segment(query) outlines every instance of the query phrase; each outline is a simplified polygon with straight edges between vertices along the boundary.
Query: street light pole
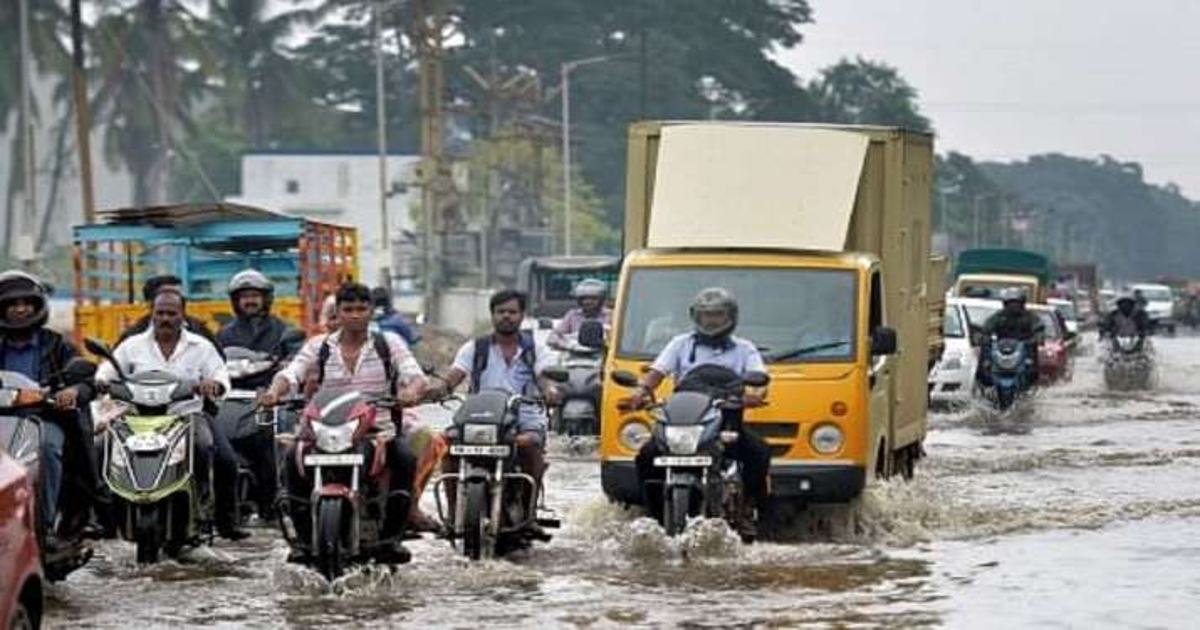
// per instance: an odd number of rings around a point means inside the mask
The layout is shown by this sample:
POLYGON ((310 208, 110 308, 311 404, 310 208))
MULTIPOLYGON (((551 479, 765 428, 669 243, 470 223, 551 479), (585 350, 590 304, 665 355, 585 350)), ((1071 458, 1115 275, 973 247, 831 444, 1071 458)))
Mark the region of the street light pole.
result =
POLYGON ((381 285, 391 291, 391 249, 389 224, 387 210, 387 153, 386 108, 384 72, 384 62, 381 0, 375 0, 372 4, 374 34, 377 122, 378 175, 379 199, 379 207, 381 226, 380 240, 383 263, 379 271, 381 285))
MULTIPOLYGON (((36 183, 34 170, 35 162, 31 96, 32 86, 32 75, 29 30, 29 0, 19 0, 19 22, 20 94, 20 112, 22 123, 21 133, 23 138, 24 184, 25 189, 24 202, 24 215, 20 225, 22 233, 29 235, 31 242, 33 227, 36 216, 36 183)), ((12 254, 13 237, 11 233, 6 233, 5 238, 8 244, 7 253, 12 254)), ((21 250, 23 255, 32 255, 33 252, 21 250)), ((11 219, 8 223, 11 232, 11 219)))
POLYGON ((562 63, 560 72, 562 115, 563 192, 564 198, 563 250, 565 255, 569 256, 573 253, 572 238, 572 210, 571 165, 570 112, 570 73, 577 68, 587 65, 608 61, 624 55, 605 55, 569 61, 562 63))

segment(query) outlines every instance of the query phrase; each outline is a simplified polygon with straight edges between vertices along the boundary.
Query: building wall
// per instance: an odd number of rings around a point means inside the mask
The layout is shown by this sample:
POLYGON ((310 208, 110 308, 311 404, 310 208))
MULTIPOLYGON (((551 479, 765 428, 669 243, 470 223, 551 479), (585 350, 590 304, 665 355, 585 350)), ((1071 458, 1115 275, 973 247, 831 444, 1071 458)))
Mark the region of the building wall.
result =
MULTIPOLYGON (((380 282, 380 270, 388 263, 382 255, 383 235, 380 208, 377 155, 365 153, 303 153, 250 152, 241 157, 242 194, 231 200, 292 215, 358 228, 360 243, 360 263, 364 282, 374 285, 380 282)), ((419 203, 420 189, 413 186, 418 156, 390 155, 387 160, 389 197, 387 201, 388 231, 393 243, 405 242, 404 233, 416 230, 411 211, 419 203)), ((398 247, 393 247, 393 257, 399 256, 398 247)), ((397 264, 393 261, 388 264, 395 272, 397 264)))

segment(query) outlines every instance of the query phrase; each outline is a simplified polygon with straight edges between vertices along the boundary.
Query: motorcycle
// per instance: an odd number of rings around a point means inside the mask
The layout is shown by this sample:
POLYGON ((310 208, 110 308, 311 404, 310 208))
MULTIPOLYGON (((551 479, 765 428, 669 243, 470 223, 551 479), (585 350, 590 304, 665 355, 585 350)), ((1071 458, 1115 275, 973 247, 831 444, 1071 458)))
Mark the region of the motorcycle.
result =
MULTIPOLYGON (((0 446, 24 465, 36 488, 40 492, 41 474, 41 450, 42 420, 38 414, 52 408, 53 400, 50 390, 21 373, 0 370, 0 446)), ((79 522, 85 521, 88 513, 75 510, 66 502, 60 502, 62 506, 60 518, 57 523, 46 523, 40 510, 35 511, 35 530, 38 536, 41 561, 47 579, 53 582, 65 579, 69 574, 85 565, 93 555, 91 547, 85 542, 79 522), (57 535, 57 543, 52 549, 45 543, 51 532, 57 535)), ((95 366, 82 358, 72 360, 64 369, 68 379, 89 380, 94 373, 95 366)), ((71 480, 63 478, 64 488, 71 480)))
POLYGON ((601 322, 584 321, 576 336, 561 348, 564 355, 562 365, 568 375, 567 381, 563 383, 562 403, 555 408, 553 414, 553 426, 556 434, 570 436, 596 436, 599 431, 599 410, 602 384, 601 373, 604 345, 604 327, 601 322))
POLYGON ((1111 390, 1135 390, 1148 389, 1153 385, 1154 371, 1153 349, 1150 340, 1136 335, 1115 335, 1110 338, 1107 352, 1102 359, 1105 384, 1111 390))
MULTIPOLYGON (((704 381, 721 383, 719 387, 705 386, 695 388, 682 382, 665 402, 652 401, 648 409, 657 417, 649 438, 657 442, 662 454, 654 458, 653 466, 664 469, 665 475, 661 482, 663 507, 659 522, 668 536, 674 537, 684 532, 689 517, 698 515, 723 519, 735 530, 746 501, 740 461, 724 456, 726 448, 739 439, 739 431, 725 427, 723 410, 741 408, 743 404, 741 397, 744 387, 764 387, 769 384, 769 375, 757 371, 740 377, 726 367, 701 367, 693 372, 707 371, 696 376, 704 381)), ((624 387, 638 387, 638 378, 630 372, 622 370, 613 374, 613 381, 624 387)))
MULTIPOLYGON (((491 559, 532 545, 534 541, 549 541, 549 536, 540 528, 558 528, 561 522, 551 516, 539 516, 539 512, 545 512, 542 488, 532 475, 522 470, 517 455, 516 428, 522 406, 546 407, 542 397, 513 395, 506 391, 486 390, 466 397, 453 416, 452 425, 446 432, 449 443, 448 456, 457 459, 458 471, 439 475, 433 482, 439 517, 443 523, 453 523, 448 532, 451 543, 469 560, 491 559)), ((542 375, 558 383, 566 382, 569 376, 562 368, 547 368, 542 375)))
POLYGON ((989 397, 995 405, 998 411, 1003 412, 1011 408, 1018 398, 1028 390, 1034 381, 1036 372, 1028 344, 1015 338, 1000 339, 993 335, 990 347, 989 369, 990 373, 989 397))
POLYGON ((202 534, 212 522, 211 494, 213 486, 210 469, 204 481, 195 474, 194 447, 197 423, 204 422, 204 402, 194 384, 165 371, 149 371, 133 375, 125 374, 107 346, 89 338, 85 343, 89 351, 107 360, 118 370, 119 379, 108 384, 108 395, 124 408, 113 417, 105 433, 102 470, 104 480, 112 495, 115 527, 121 537, 136 544, 137 563, 156 563, 161 552, 174 559, 186 546, 198 544, 202 534))
MULTIPOLYGON (((313 476, 313 488, 310 497, 282 496, 280 508, 291 508, 297 501, 310 507, 311 521, 305 533, 289 518, 292 509, 281 509, 279 522, 284 538, 305 564, 313 565, 330 582, 342 575, 349 565, 374 559, 386 563, 394 538, 382 535, 389 500, 402 501, 400 514, 407 514, 411 496, 407 489, 393 490, 388 487, 385 443, 371 435, 378 409, 386 409, 398 415, 402 407, 395 399, 371 397, 360 392, 324 389, 317 393, 303 411, 295 456, 300 470, 313 476), (366 456, 372 441, 375 445, 373 458, 369 461, 366 456)), ((398 416, 394 421, 398 428, 401 422, 398 416)))

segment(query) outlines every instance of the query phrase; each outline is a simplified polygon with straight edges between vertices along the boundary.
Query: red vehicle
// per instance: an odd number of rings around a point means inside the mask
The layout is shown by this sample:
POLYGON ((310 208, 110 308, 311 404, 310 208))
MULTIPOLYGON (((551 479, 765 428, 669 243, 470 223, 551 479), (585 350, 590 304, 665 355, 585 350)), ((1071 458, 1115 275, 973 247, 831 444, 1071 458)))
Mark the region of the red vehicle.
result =
POLYGON ((1040 317, 1044 328, 1043 337, 1039 346, 1039 384, 1048 385, 1061 381, 1070 381, 1073 371, 1073 359, 1071 351, 1072 338, 1067 331, 1065 320, 1061 314, 1052 307, 1041 305, 1031 305, 1029 309, 1040 317))
POLYGON ((0 449, 0 621, 4 621, 10 629, 39 628, 41 619, 43 583, 35 525, 35 510, 33 486, 22 465, 0 449))

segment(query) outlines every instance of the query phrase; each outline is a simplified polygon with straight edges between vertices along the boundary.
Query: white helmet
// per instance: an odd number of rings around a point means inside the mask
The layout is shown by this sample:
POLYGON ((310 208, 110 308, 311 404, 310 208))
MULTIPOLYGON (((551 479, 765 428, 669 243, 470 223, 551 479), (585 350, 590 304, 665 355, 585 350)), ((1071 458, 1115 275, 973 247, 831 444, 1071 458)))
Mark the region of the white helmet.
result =
POLYGON ((587 278, 577 283, 572 289, 571 296, 576 299, 591 298, 598 298, 602 300, 607 297, 608 287, 606 283, 601 280, 592 278, 587 278))

